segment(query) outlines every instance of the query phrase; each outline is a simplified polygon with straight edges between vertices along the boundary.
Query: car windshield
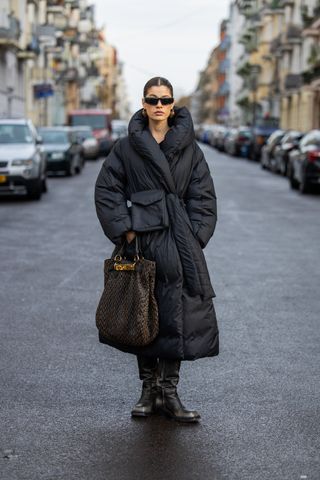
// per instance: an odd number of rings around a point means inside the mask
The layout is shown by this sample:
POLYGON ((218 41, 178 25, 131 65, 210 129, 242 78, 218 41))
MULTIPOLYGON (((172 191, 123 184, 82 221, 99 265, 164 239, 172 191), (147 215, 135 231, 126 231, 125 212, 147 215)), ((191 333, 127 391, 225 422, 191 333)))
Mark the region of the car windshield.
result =
POLYGON ((106 127, 106 116, 104 115, 72 115, 71 120, 71 125, 74 126, 89 126, 93 129, 105 129, 106 127))
POLYGON ((128 129, 124 126, 116 125, 117 126, 112 126, 112 129, 114 133, 121 134, 126 134, 127 130, 128 129))
POLYGON ((39 133, 43 140, 44 145, 45 144, 64 144, 69 142, 68 135, 69 134, 65 131, 59 130, 51 130, 39 129, 39 133))
POLYGON ((30 130, 27 125, 7 124, 0 124, 0 144, 29 144, 33 143, 33 138, 30 130))
POLYGON ((88 130, 80 130, 82 131, 77 131, 76 134, 79 138, 85 140, 85 139, 94 138, 92 131, 88 130))
POLYGON ((249 137, 251 136, 251 131, 246 129, 247 130, 239 130, 238 133, 240 136, 244 136, 249 137))

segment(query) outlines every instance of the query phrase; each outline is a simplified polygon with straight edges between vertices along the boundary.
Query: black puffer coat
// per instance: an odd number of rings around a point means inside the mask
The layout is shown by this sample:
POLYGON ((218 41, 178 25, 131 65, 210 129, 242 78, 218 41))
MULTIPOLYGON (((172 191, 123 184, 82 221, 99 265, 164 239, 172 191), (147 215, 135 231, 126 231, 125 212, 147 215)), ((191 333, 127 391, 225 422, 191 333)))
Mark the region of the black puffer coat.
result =
MULTIPOLYGON (((159 308, 160 332, 156 340, 148 346, 136 348, 113 345, 123 351, 155 357, 185 360, 192 360, 202 357, 218 355, 219 351, 219 341, 218 328, 212 298, 215 294, 211 284, 203 251, 214 231, 216 220, 216 198, 213 182, 204 156, 195 140, 191 116, 186 108, 175 108, 176 114, 164 141, 158 144, 149 131, 141 110, 132 117, 129 126, 129 136, 118 141, 104 162, 96 182, 95 198, 97 213, 106 236, 115 244, 122 244, 127 230, 135 230, 139 235, 142 252, 145 258, 156 261, 156 296, 159 308)), ((100 342, 110 343, 100 336, 100 342)))

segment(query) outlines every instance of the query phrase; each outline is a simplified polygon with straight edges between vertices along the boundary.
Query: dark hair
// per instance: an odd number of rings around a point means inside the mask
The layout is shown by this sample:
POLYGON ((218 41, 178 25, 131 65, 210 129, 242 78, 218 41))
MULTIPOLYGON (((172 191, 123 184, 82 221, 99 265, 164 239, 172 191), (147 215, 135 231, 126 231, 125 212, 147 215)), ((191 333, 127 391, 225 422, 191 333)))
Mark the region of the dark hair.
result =
POLYGON ((146 97, 149 89, 154 86, 165 86, 169 89, 172 96, 173 98, 173 89, 172 85, 166 78, 162 77, 152 77, 145 85, 143 91, 143 96, 146 97))

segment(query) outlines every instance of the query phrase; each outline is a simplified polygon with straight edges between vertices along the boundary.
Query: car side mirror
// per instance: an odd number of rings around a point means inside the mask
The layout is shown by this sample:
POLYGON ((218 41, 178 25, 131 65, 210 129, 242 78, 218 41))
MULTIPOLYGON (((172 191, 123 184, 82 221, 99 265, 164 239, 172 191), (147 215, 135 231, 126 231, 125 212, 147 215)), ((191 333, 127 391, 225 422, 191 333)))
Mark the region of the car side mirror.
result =
POLYGON ((36 139, 36 144, 39 145, 43 144, 43 140, 41 136, 37 136, 36 139))

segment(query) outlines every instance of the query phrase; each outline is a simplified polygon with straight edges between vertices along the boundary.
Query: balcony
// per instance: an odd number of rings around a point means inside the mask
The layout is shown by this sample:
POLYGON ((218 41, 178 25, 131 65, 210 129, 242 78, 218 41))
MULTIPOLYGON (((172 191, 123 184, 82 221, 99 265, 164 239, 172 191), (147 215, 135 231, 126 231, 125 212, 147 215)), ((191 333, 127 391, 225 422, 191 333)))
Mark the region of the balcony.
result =
POLYGON ((230 38, 229 36, 225 36, 225 37, 222 41, 219 46, 219 48, 221 51, 225 51, 229 49, 231 43, 230 38))
POLYGON ((238 4, 239 6, 240 13, 246 17, 248 17, 256 13, 256 11, 254 7, 255 2, 252 0, 239 0, 238 4))
POLYGON ((21 32, 20 24, 19 20, 15 17, 11 15, 8 15, 1 18, 0 29, 0 46, 2 45, 6 46, 17 45, 21 32))
POLYGON ((263 25, 262 20, 260 13, 254 12, 250 17, 251 26, 249 28, 253 30, 255 30, 263 25))
POLYGON ((310 9, 307 5, 303 5, 301 8, 301 15, 304 27, 305 28, 309 28, 316 20, 320 18, 320 1, 318 0, 317 4, 316 5, 313 9, 310 9))
POLYGON ((252 38, 245 46, 245 51, 246 49, 247 53, 252 53, 258 50, 258 43, 257 38, 252 38))
POLYGON ((302 75, 300 74, 288 74, 285 78, 285 88, 289 90, 292 89, 299 89, 302 85, 302 75))
POLYGON ((270 48, 270 53, 275 54, 276 54, 279 52, 280 55, 281 41, 281 35, 279 35, 271 41, 270 48))
POLYGON ((249 82, 244 82, 241 88, 241 90, 238 90, 236 93, 236 97, 237 103, 240 102, 241 102, 250 96, 250 90, 248 85, 247 83, 249 82))
POLYGON ((249 77, 251 72, 251 64, 247 61, 249 60, 247 60, 239 62, 237 72, 236 70, 237 75, 238 75, 244 78, 247 77, 249 77))
POLYGON ((268 9, 275 10, 281 9, 285 6, 283 5, 287 2, 283 2, 283 0, 272 0, 266 5, 268 9))
POLYGON ((52 25, 39 25, 38 24, 36 33, 38 38, 40 42, 45 44, 54 46, 56 44, 55 27, 52 25))
POLYGON ((307 71, 303 72, 302 76, 304 85, 305 84, 309 84, 315 80, 316 80, 320 79, 320 65, 318 65, 307 71))
POLYGON ((57 13, 62 14, 64 10, 64 0, 47 0, 47 8, 46 6, 47 13, 57 13))
POLYGON ((225 73, 229 70, 230 64, 230 63, 229 59, 225 59, 219 64, 218 71, 220 73, 225 73))
POLYGON ((36 56, 40 54, 40 47, 39 40, 37 36, 33 34, 29 38, 29 40, 25 49, 18 52, 17 53, 17 57, 22 60, 26 60, 35 58, 36 56))
POLYGON ((301 36, 302 30, 299 26, 293 24, 289 24, 287 28, 286 36, 289 41, 292 40, 301 40, 301 36))
POLYGON ((230 87, 228 82, 226 81, 221 85, 220 86, 218 92, 216 94, 217 97, 221 97, 226 96, 230 93, 230 87))

